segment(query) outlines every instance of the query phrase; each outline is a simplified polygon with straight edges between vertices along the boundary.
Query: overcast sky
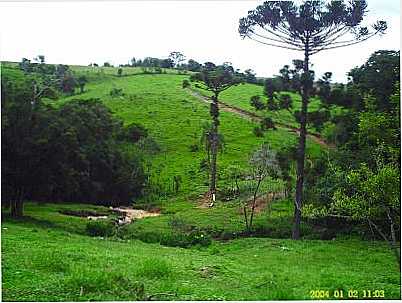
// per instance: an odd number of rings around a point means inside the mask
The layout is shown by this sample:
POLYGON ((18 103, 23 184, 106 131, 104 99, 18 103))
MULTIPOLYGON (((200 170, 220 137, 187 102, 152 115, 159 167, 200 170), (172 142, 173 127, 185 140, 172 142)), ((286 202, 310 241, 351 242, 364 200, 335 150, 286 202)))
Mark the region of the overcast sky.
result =
MULTIPOLYGON (((201 63, 208 61, 217 63, 230 62, 237 68, 244 69, 251 68, 260 76, 271 76, 277 73, 283 65, 291 63, 292 59, 302 59, 302 53, 275 48, 259 44, 251 40, 242 40, 237 32, 239 18, 246 16, 248 11, 254 8, 263 1, 246 0, 238 1, 103 1, 64 1, 0 2, 0 60, 20 61, 22 57, 32 58, 39 54, 45 55, 47 63, 57 63, 87 65, 91 62, 101 63, 108 61, 114 64, 127 63, 132 57, 141 58, 148 56, 162 58, 166 58, 171 51, 181 51, 188 59, 192 58, 201 63)), ((389 28, 386 35, 374 38, 361 44, 341 49, 322 52, 312 57, 313 68, 318 76, 327 71, 332 71, 334 80, 345 82, 347 72, 353 67, 363 64, 374 51, 381 49, 400 50, 400 7, 399 0, 368 0, 369 11, 367 21, 379 19, 387 21, 389 28)))

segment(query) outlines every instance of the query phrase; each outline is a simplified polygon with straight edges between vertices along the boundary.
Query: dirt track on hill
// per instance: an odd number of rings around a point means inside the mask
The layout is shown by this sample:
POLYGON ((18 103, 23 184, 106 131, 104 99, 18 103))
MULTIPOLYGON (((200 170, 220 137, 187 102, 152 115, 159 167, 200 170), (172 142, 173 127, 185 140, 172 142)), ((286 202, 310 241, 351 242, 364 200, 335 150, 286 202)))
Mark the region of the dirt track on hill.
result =
MULTIPOLYGON (((224 111, 234 113, 242 117, 242 118, 250 120, 256 122, 260 122, 264 118, 254 113, 226 103, 218 100, 220 107, 224 111)), ((307 134, 307 137, 322 146, 332 149, 333 145, 327 143, 320 135, 314 134, 307 134)), ((186 89, 191 95, 204 102, 210 104, 212 100, 208 97, 204 96, 197 91, 190 89, 186 89)), ((274 123, 280 128, 288 130, 289 132, 293 132, 298 134, 300 133, 299 129, 290 125, 280 122, 274 120, 274 123)))

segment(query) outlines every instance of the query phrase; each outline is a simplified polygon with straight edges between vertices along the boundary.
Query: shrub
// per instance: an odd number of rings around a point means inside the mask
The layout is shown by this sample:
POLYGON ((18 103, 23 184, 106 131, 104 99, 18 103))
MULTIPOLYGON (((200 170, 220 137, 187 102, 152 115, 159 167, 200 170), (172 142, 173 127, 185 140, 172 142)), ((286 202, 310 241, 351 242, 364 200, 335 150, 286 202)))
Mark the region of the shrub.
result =
POLYGON ((192 230, 192 226, 187 223, 183 218, 176 216, 171 216, 169 219, 168 224, 171 228, 172 230, 181 231, 188 231, 192 230))
POLYGON ((199 146, 197 144, 193 144, 189 146, 190 153, 191 152, 195 152, 199 151, 199 146))
POLYGON ((140 148, 146 151, 151 154, 156 154, 160 152, 161 151, 161 147, 159 145, 153 138, 149 137, 142 137, 137 143, 140 148))
POLYGON ((86 226, 86 231, 88 235, 93 236, 107 237, 112 236, 115 234, 116 230, 115 225, 110 221, 100 220, 96 220, 98 221, 89 221, 86 226))
POLYGON ((124 89, 118 88, 112 88, 109 94, 110 94, 111 97, 116 98, 114 97, 119 97, 124 95, 123 90, 124 89))
POLYGON ((135 123, 131 123, 125 127, 121 136, 123 140, 125 140, 136 143, 137 142, 142 138, 144 138, 148 136, 148 132, 146 128, 143 126, 139 124, 135 123))
POLYGON ((194 230, 187 234, 183 233, 169 233, 162 236, 160 243, 162 245, 174 247, 178 247, 187 248, 191 246, 197 245, 204 246, 208 246, 212 243, 211 237, 202 231, 198 230, 194 230))
POLYGON ((208 171, 210 166, 210 164, 208 160, 209 159, 202 159, 200 162, 199 167, 199 171, 208 171))
POLYGON ((265 117, 265 118, 261 120, 261 130, 267 130, 271 129, 276 130, 275 124, 274 123, 272 119, 268 117, 265 117))
POLYGON ((190 245, 194 245, 209 246, 210 245, 212 241, 210 236, 204 232, 200 230, 193 230, 187 237, 187 239, 190 244, 190 245))
POLYGON ((264 136, 264 132, 261 128, 261 127, 256 126, 255 128, 254 126, 253 132, 256 137, 262 137, 264 136))
POLYGON ((322 135, 326 141, 331 143, 335 143, 336 139, 336 126, 334 123, 330 122, 325 122, 323 126, 322 133, 322 135))
POLYGON ((189 81, 190 80, 185 79, 184 81, 183 79, 182 86, 183 89, 190 87, 191 85, 189 81))
POLYGON ((265 107, 264 103, 261 100, 260 96, 252 96, 250 100, 250 105, 254 107, 257 110, 263 110, 265 107))

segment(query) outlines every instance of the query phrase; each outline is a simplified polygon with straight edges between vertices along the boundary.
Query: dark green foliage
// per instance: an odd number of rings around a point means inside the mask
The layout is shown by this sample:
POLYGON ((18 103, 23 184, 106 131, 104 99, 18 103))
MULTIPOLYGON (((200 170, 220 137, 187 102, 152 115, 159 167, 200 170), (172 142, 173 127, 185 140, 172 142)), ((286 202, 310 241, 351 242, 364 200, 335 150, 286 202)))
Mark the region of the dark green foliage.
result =
MULTIPOLYGON (((12 82, 5 75, 2 79, 2 139, 9 144, 2 144, 2 178, 3 184, 2 199, 12 204, 22 205, 23 199, 33 199, 43 201, 75 201, 108 204, 128 203, 134 196, 139 196, 144 185, 145 177, 141 162, 135 153, 127 154, 120 151, 116 136, 122 132, 122 122, 113 118, 110 111, 98 100, 74 100, 64 104, 57 109, 43 104, 38 100, 33 104, 32 90, 28 81, 12 82)), ((15 211, 22 215, 22 208, 15 211)))
POLYGON ((184 79, 182 83, 182 88, 184 89, 190 87, 191 85, 189 81, 190 80, 184 79))
POLYGON ((319 110, 317 111, 309 112, 307 117, 308 121, 309 125, 310 124, 319 131, 322 129, 325 122, 329 121, 330 117, 330 113, 329 110, 319 110))
MULTIPOLYGON (((269 102, 273 103, 273 100, 276 99, 276 95, 278 91, 278 87, 277 86, 272 79, 269 78, 265 80, 264 85, 264 93, 267 97, 269 102)), ((276 109, 271 109, 269 103, 268 105, 268 109, 270 110, 274 110, 276 109)))
POLYGON ((210 62, 205 63, 200 72, 195 74, 191 75, 190 80, 195 82, 203 88, 203 89, 211 91, 218 94, 223 91, 234 85, 242 83, 243 78, 241 74, 234 71, 233 67, 229 65, 224 65, 217 66, 210 62))
POLYGON ((118 68, 117 73, 118 76, 121 77, 123 73, 123 69, 122 68, 118 68))
POLYGON ((255 84, 257 83, 257 80, 256 75, 252 69, 248 69, 246 70, 245 70, 244 74, 245 74, 244 78, 245 82, 255 84))
POLYGON ((264 136, 264 132, 262 128, 257 126, 253 128, 253 132, 256 137, 262 137, 264 136))
POLYGON ((173 191, 177 194, 179 192, 182 181, 182 177, 179 175, 175 175, 173 178, 173 191))
POLYGON ((89 221, 86 226, 86 231, 89 236, 96 237, 109 237, 114 235, 116 231, 116 228, 113 222, 105 220, 96 220, 92 221, 89 221))
POLYGON ((276 128, 274 123, 272 119, 270 117, 266 117, 261 120, 261 130, 265 131, 271 129, 275 130, 278 128, 276 128))
POLYGON ((80 93, 83 93, 84 92, 84 88, 86 84, 88 81, 86 77, 86 76, 83 75, 77 78, 78 87, 79 86, 80 88, 80 93))
POLYGON ((323 132, 324 137, 330 142, 336 144, 337 146, 341 146, 351 139, 354 133, 357 129, 358 118, 356 114, 352 112, 346 112, 341 114, 335 115, 331 118, 331 124, 325 124, 323 132))
POLYGON ((188 233, 176 233, 178 232, 167 233, 162 236, 160 243, 162 245, 174 247, 178 247, 187 248, 196 245, 205 246, 209 246, 212 241, 210 236, 206 233, 198 230, 195 230, 188 233))
POLYGON ((265 107, 264 103, 261 101, 261 97, 259 96, 252 96, 250 100, 250 104, 257 110, 263 110, 265 107))
POLYGON ((199 145, 197 144, 193 144, 189 146, 189 150, 192 152, 198 152, 199 150, 199 145))
POLYGON ((174 67, 178 68, 181 65, 179 64, 185 60, 185 55, 180 52, 176 51, 169 53, 169 58, 172 62, 174 67))
POLYGON ((322 78, 317 81, 318 89, 318 96, 325 102, 329 102, 327 101, 330 95, 331 91, 331 87, 330 85, 332 74, 331 72, 326 72, 322 77, 322 78))
POLYGON ((113 98, 124 96, 124 93, 122 88, 117 88, 115 87, 114 89, 113 87, 109 93, 109 95, 113 98))
POLYGON ((279 98, 279 107, 280 109, 284 109, 290 111, 293 107, 293 102, 290 95, 288 94, 281 94, 279 98))
POLYGON ((189 71, 198 72, 200 71, 202 65, 196 61, 192 59, 190 59, 187 64, 187 68, 189 71))
POLYGON ((284 67, 278 72, 280 72, 281 86, 281 90, 288 91, 289 91, 291 87, 291 83, 290 74, 289 65, 284 65, 284 67))
POLYGON ((123 128, 121 134, 119 135, 119 139, 122 140, 126 140, 126 141, 135 143, 139 141, 140 139, 148 137, 148 130, 143 126, 135 122, 128 125, 123 128))
MULTIPOLYGON (((299 117, 300 125, 300 132, 297 165, 296 195, 295 200, 294 227, 292 236, 295 240, 300 238, 301 211, 303 200, 303 182, 304 174, 307 127, 307 118, 309 98, 313 91, 314 72, 310 70, 309 61, 311 56, 321 51, 335 48, 344 47, 362 42, 378 34, 384 33, 387 28, 386 21, 377 21, 370 29, 361 22, 367 11, 367 1, 333 1, 329 3, 322 1, 305 1, 299 4, 288 1, 267 1, 253 10, 249 10, 247 17, 239 19, 239 33, 242 38, 246 37, 270 46, 303 52, 304 61, 294 62, 297 70, 304 71, 294 79, 300 79, 300 93, 302 97, 302 105, 299 117)), ((273 89, 266 90, 270 101, 274 100, 272 95, 273 89)))
POLYGON ((73 73, 65 73, 61 81, 62 91, 65 93, 72 95, 74 94, 76 86, 78 85, 77 81, 72 74, 73 73))
POLYGON ((361 110, 364 106, 363 102, 363 98, 359 90, 356 85, 350 83, 347 85, 341 84, 337 84, 333 85, 329 94, 327 98, 322 100, 329 105, 338 105, 355 110, 361 110))
POLYGON ((381 50, 373 53, 364 65, 352 69, 349 73, 350 80, 364 93, 371 93, 375 99, 375 105, 377 109, 382 111, 389 110, 393 107, 389 102, 389 98, 395 91, 395 83, 400 81, 400 51, 381 50))

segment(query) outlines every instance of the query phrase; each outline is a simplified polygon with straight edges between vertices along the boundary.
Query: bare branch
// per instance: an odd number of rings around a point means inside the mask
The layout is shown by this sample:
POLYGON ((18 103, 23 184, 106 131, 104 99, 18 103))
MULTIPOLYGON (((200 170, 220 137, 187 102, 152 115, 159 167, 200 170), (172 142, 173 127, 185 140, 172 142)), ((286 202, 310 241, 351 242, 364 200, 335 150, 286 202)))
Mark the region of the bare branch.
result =
POLYGON ((255 39, 255 38, 248 35, 247 37, 257 42, 262 44, 276 47, 281 48, 292 50, 300 51, 304 51, 304 49, 302 48, 295 48, 283 46, 270 43, 268 43, 255 39))
POLYGON ((367 40, 378 33, 379 32, 375 32, 370 35, 367 36, 363 39, 354 41, 354 42, 344 44, 330 47, 325 47, 314 50, 313 48, 313 51, 309 54, 315 54, 323 50, 335 49, 337 48, 344 47, 352 45, 358 44, 367 40))
MULTIPOLYGON (((282 40, 282 41, 277 39, 271 38, 270 37, 258 34, 255 32, 253 32, 253 34, 259 37, 264 39, 269 40, 280 43, 284 44, 288 44, 292 45, 296 47, 303 47, 302 45, 295 43, 290 40, 282 40)), ((269 32, 271 31, 266 30, 269 32)))

